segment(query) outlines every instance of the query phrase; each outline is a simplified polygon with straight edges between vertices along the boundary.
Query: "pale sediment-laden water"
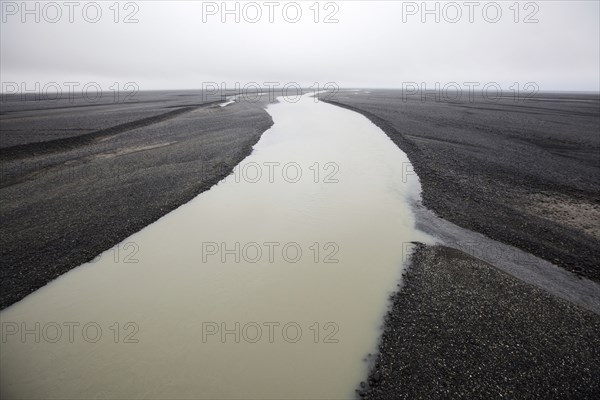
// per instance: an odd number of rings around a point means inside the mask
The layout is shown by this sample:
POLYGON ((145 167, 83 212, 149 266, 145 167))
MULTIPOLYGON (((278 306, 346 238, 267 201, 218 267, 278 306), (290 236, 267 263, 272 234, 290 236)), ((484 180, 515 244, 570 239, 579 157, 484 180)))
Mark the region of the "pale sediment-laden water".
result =
POLYGON ((409 204, 421 193, 419 183, 406 157, 376 126, 359 114, 321 102, 306 94, 297 102, 281 101, 267 107, 275 122, 230 177, 98 257, 96 261, 78 267, 0 313, 2 324, 1 395, 8 398, 279 398, 352 398, 358 383, 366 376, 368 364, 363 361, 368 352, 375 352, 389 296, 400 281, 409 241, 428 241, 428 236, 415 230, 415 219, 409 204))

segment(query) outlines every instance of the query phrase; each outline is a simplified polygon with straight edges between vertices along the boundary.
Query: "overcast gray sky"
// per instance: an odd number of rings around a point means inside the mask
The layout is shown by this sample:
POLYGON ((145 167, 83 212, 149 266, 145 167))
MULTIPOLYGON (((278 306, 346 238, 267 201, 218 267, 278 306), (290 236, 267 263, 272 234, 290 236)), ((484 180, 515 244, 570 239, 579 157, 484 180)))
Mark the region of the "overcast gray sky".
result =
POLYGON ((426 82, 432 86, 436 82, 497 82, 506 88, 513 83, 536 82, 542 90, 600 90, 600 10, 598 1, 524 1, 514 8, 514 1, 480 2, 471 6, 462 0, 448 6, 445 2, 427 2, 432 14, 422 15, 421 2, 383 1, 342 1, 330 2, 298 1, 299 7, 284 1, 272 6, 260 0, 249 6, 243 2, 226 2, 230 10, 238 6, 240 21, 236 23, 234 14, 225 15, 226 21, 222 23, 222 2, 150 1, 120 2, 118 16, 112 1, 97 1, 103 15, 96 17, 97 5, 79 2, 71 9, 60 0, 50 6, 28 2, 31 14, 24 14, 20 2, 1 1, 1 82, 41 82, 99 82, 107 87, 113 82, 136 82, 141 90, 202 88, 203 82, 247 83, 252 82, 297 82, 303 86, 335 82, 341 87, 401 87, 404 82, 426 82), (298 22, 293 23, 298 7, 302 12, 298 22), (128 14, 136 23, 123 23, 128 14), (335 23, 325 23, 326 16, 335 23), (74 21, 69 23, 69 10, 74 21))

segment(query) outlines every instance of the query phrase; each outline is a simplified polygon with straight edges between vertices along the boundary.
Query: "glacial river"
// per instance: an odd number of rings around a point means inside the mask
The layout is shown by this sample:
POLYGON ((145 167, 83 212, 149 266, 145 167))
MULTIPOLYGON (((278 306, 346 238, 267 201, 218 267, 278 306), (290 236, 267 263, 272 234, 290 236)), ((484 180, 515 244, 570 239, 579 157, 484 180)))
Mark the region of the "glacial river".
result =
POLYGON ((275 121, 243 162, 222 182, 132 236, 96 259, 67 273, 0 313, 3 334, 0 354, 1 394, 3 398, 208 398, 212 399, 273 398, 352 398, 359 382, 365 379, 368 365, 363 359, 376 348, 389 296, 400 281, 409 242, 428 238, 417 230, 409 203, 420 195, 420 186, 405 154, 377 127, 360 114, 325 103, 305 94, 298 102, 281 101, 266 108, 275 121))

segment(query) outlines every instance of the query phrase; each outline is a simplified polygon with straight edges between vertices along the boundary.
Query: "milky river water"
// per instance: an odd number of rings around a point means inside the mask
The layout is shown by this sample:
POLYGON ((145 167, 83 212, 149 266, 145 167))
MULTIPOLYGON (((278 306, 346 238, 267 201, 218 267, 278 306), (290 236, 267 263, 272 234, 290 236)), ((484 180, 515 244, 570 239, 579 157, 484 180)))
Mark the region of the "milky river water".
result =
POLYGON ((0 366, 1 398, 162 398, 259 399, 350 398, 367 372, 366 354, 375 352, 388 299, 401 277, 408 242, 427 238, 416 230, 410 202, 420 195, 420 186, 404 153, 378 128, 362 115, 315 100, 308 94, 296 102, 281 101, 266 108, 274 121, 246 159, 222 182, 132 236, 91 263, 79 266, 0 313, 2 328, 0 366))

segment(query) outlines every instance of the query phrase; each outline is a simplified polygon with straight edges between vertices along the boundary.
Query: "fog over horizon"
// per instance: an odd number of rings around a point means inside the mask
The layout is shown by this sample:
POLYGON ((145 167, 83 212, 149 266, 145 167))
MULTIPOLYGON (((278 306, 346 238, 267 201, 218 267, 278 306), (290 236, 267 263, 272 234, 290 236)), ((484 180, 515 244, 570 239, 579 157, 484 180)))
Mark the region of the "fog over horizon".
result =
POLYGON ((149 1, 119 2, 118 11, 113 2, 77 2, 72 10, 60 2, 27 2, 27 11, 22 10, 22 2, 0 1, 2 15, 0 29, 0 60, 2 91, 12 90, 15 83, 30 90, 57 81, 61 86, 66 82, 98 82, 103 89, 117 83, 135 82, 141 90, 167 90, 200 89, 208 83, 225 83, 229 89, 253 83, 261 85, 295 83, 303 87, 321 87, 329 82, 348 88, 399 88, 408 83, 426 83, 428 89, 434 89, 436 84, 476 82, 482 86, 493 81, 505 90, 517 83, 520 88, 533 81, 541 91, 600 91, 600 9, 598 1, 545 1, 523 2, 479 2, 471 9, 466 2, 428 2, 428 10, 421 10, 422 2, 372 1, 302 2, 241 2, 149 1))

